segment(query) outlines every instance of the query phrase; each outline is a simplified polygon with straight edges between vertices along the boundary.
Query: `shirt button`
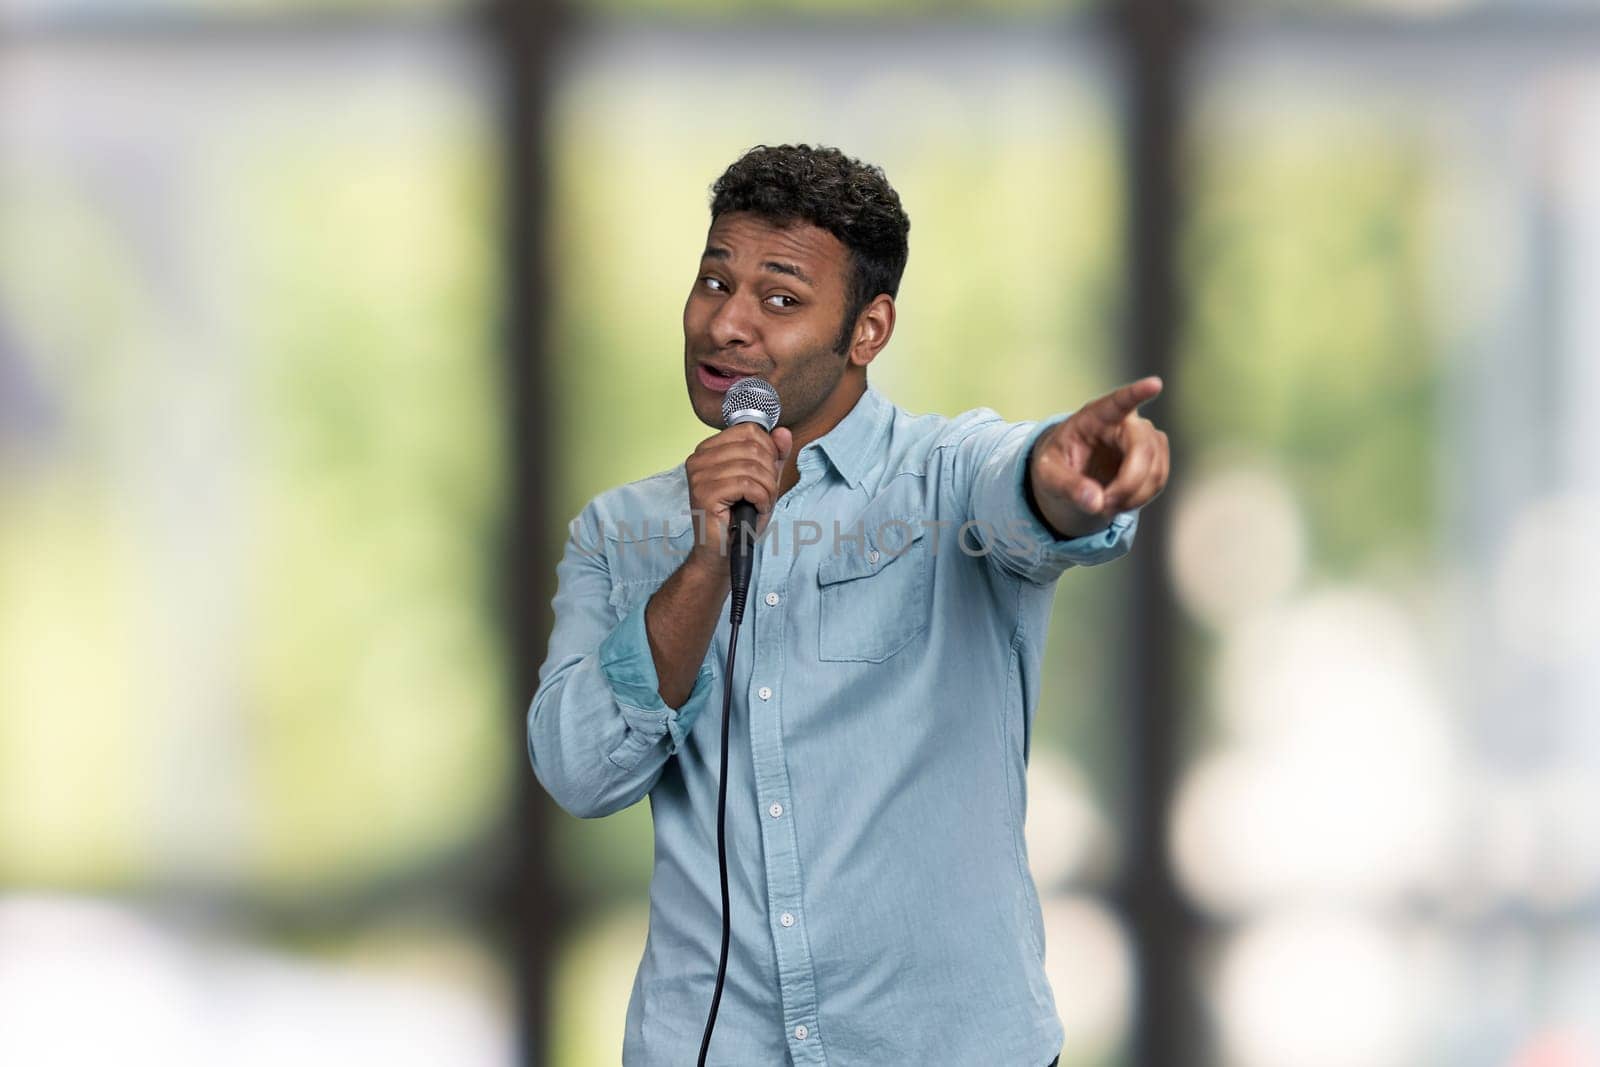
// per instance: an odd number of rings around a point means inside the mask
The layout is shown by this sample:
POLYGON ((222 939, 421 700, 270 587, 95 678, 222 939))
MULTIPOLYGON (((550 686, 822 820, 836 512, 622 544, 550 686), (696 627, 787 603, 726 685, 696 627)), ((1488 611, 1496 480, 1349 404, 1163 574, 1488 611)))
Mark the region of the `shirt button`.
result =
POLYGON ((779 818, 783 813, 783 806, 779 803, 774 802, 768 809, 769 815, 774 818, 779 818))
POLYGON ((780 922, 783 927, 792 927, 795 922, 795 918, 791 913, 785 912, 780 917, 780 922))
POLYGON ((809 1032, 806 1026, 802 1024, 797 1026, 794 1031, 794 1035, 797 1040, 804 1040, 807 1036, 809 1032))
POLYGON ((869 551, 868 556, 867 556, 869 563, 876 564, 880 558, 880 554, 876 549, 869 551))
POLYGON ((769 606, 777 606, 780 601, 779 595, 775 592, 769 592, 765 597, 765 603, 769 606))
POLYGON ((765 701, 770 699, 772 695, 772 690, 768 687, 761 687, 758 691, 758 695, 761 700, 765 701))

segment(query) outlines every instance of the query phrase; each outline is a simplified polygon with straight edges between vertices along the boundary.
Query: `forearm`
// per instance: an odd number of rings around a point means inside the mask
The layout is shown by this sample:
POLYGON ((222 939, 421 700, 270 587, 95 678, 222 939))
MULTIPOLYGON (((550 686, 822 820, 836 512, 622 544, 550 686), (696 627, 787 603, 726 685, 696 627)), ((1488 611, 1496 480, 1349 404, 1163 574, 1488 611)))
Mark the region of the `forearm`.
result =
POLYGON ((731 588, 726 557, 720 557, 705 564, 692 555, 653 595, 645 609, 645 625, 663 702, 670 707, 678 709, 690 695, 731 588))
POLYGON ((1030 492, 1049 486, 1035 475, 1036 448, 1061 421, 1010 424, 991 417, 959 441, 954 482, 964 503, 967 516, 980 530, 993 531, 993 537, 985 542, 987 560, 999 570, 1037 584, 1054 581, 1068 566, 1100 564, 1123 554, 1131 543, 1135 515, 1096 516, 1047 513, 1043 499, 1029 500, 1030 492))

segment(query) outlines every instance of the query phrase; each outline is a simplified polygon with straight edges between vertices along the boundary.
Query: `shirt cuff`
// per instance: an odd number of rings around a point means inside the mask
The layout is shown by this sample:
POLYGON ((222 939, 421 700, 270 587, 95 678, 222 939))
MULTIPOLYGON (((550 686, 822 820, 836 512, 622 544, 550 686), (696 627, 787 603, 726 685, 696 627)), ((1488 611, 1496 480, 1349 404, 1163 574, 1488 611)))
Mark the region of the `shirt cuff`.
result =
MULTIPOLYGON (((599 651, 600 668, 630 729, 629 746, 640 749, 639 754, 669 735, 668 752, 675 753, 683 744, 694 722, 710 699, 714 672, 710 662, 703 662, 690 693, 682 706, 675 710, 666 705, 659 694, 659 681, 649 644, 644 617, 649 598, 645 598, 624 617, 601 644, 599 651)), ((612 758, 615 762, 628 763, 627 753, 615 753, 612 758)))
POLYGON ((1006 489, 999 499, 979 503, 988 505, 989 513, 1000 516, 1001 526, 1012 546, 1030 559, 1035 567, 1044 572, 1059 571, 1069 565, 1087 566, 1110 561, 1127 553, 1131 547, 1138 522, 1138 510, 1121 512, 1113 516, 1104 529, 1072 538, 1059 537, 1046 525, 1029 501, 1027 477, 1032 451, 1039 438, 1071 415, 1058 415, 1037 424, 1027 436, 1012 461, 1013 469, 1002 483, 1006 489))

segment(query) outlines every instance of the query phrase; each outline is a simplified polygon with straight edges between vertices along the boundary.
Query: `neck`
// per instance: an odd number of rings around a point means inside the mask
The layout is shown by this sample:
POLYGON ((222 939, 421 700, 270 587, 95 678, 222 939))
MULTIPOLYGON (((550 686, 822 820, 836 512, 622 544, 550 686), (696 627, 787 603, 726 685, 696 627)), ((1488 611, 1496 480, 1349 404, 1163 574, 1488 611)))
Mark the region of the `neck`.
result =
POLYGON ((804 446, 824 436, 849 414, 866 391, 867 383, 864 368, 850 367, 834 391, 812 416, 802 423, 791 427, 793 440, 789 458, 780 480, 779 495, 786 493, 799 481, 798 456, 804 446))

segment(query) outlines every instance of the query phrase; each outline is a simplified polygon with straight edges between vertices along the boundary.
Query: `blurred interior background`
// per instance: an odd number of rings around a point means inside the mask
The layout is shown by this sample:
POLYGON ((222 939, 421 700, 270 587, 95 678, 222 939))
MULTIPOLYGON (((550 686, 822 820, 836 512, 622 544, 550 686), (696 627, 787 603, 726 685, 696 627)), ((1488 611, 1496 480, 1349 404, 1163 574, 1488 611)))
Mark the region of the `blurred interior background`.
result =
POLYGON ((1172 433, 1176 480, 1147 516, 1132 558, 1063 579, 1029 773, 1031 860, 1044 902, 1049 966, 1073 1067, 1595 1067, 1600 1064, 1600 431, 1586 416, 1600 400, 1600 10, 1592 0, 1104 0, 774 0, 578 0, 483 7, 456 0, 0 0, 0 1064, 411 1065, 614 1065, 644 932, 651 847, 647 805, 585 823, 554 810, 527 771, 523 735, 565 523, 597 491, 678 463, 705 433, 683 401, 680 312, 704 233, 709 182, 753 143, 824 142, 883 165, 914 220, 898 333, 872 380, 907 409, 1041 417, 1151 371, 1169 386, 1147 413, 1172 433))

